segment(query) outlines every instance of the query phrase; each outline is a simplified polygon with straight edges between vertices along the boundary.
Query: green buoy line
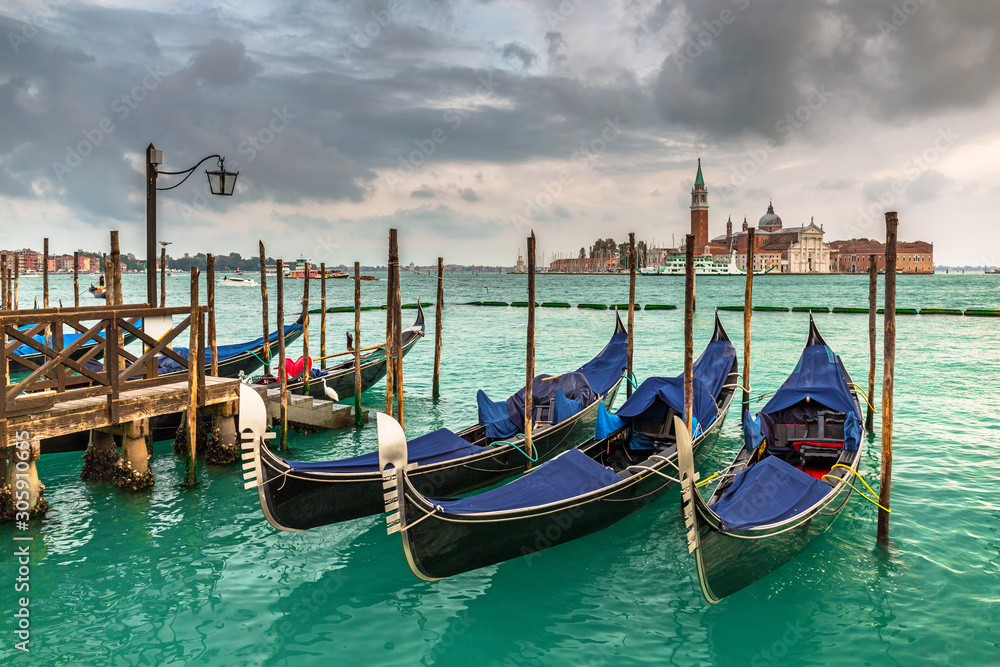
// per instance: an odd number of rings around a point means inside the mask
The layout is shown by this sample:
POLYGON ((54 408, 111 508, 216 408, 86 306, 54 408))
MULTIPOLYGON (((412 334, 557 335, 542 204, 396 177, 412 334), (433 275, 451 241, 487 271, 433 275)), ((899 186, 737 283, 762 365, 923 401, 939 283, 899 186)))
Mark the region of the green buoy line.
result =
MULTIPOLYGON (((758 305, 753 307, 754 312, 831 313, 836 314, 869 314, 869 309, 865 307, 783 306, 758 305)), ((1000 309, 971 309, 931 308, 896 308, 896 315, 945 315, 989 317, 1000 317, 1000 309)), ((628 309, 628 304, 578 303, 575 308, 587 310, 602 310, 617 309, 622 312, 628 309)), ((479 306, 499 306, 528 307, 528 301, 503 302, 499 301, 475 301, 458 305, 479 306)), ((669 304, 647 304, 643 306, 637 303, 633 309, 650 311, 661 310, 677 310, 677 306, 669 304)), ((536 302, 536 307, 555 308, 573 308, 574 306, 566 302, 536 302)), ((715 308, 720 311, 741 312, 745 309, 743 305, 720 305, 715 308)), ((353 308, 331 308, 327 312, 353 312, 353 308)), ((402 308, 415 308, 417 304, 409 304, 402 308)), ((876 312, 884 315, 884 308, 879 308, 876 312)), ((363 307, 363 310, 380 308, 376 307, 363 307)), ((421 305, 428 306, 432 304, 425 303, 421 305)))

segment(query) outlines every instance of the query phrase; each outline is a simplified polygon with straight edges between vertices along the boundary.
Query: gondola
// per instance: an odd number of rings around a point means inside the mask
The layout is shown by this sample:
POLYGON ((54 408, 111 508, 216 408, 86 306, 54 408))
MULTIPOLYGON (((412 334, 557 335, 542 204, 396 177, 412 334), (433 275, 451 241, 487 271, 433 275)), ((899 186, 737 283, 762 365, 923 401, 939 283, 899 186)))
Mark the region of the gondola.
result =
MULTIPOLYGON (((284 530, 300 530, 381 513, 384 509, 382 479, 377 452, 340 460, 321 462, 291 462, 277 457, 260 441, 254 447, 254 473, 248 473, 248 488, 256 486, 264 515, 274 527, 284 530)), ((409 441, 410 462, 421 466, 410 475, 413 483, 429 495, 456 495, 487 487, 524 470, 526 462, 523 431, 524 389, 502 402, 493 402, 480 390, 477 395, 479 414, 478 423, 456 432, 443 428, 409 441)), ((594 431, 599 403, 613 404, 626 365, 627 333, 618 315, 612 339, 598 355, 571 374, 535 376, 533 383, 533 447, 535 460, 543 461, 578 444, 594 431)))
POLYGON ((683 508, 689 529, 689 550, 694 552, 702 592, 707 602, 716 603, 768 574, 796 555, 830 527, 846 504, 853 489, 847 478, 857 470, 862 452, 861 404, 840 358, 828 347, 810 317, 808 342, 793 372, 755 418, 744 412, 744 444, 730 466, 721 474, 719 485, 706 503, 695 486, 694 464, 685 443, 680 443, 683 508))
MULTIPOLYGON (((386 479, 386 510, 400 510, 387 518, 388 533, 401 532, 404 554, 413 573, 424 580, 435 580, 549 548, 606 528, 661 497, 676 481, 676 428, 685 431, 683 422, 674 423, 673 416, 684 413, 684 376, 651 378, 643 382, 614 416, 603 410, 597 420, 596 436, 577 448, 568 451, 514 481, 478 495, 460 499, 428 497, 420 489, 415 474, 421 469, 406 465, 407 444, 397 423, 385 414, 378 414, 380 460, 386 479)), ((717 439, 737 386, 738 372, 735 350, 717 316, 712 339, 694 365, 693 446, 703 454, 717 439)))
MULTIPOLYGON (((263 366, 264 340, 262 336, 247 342, 217 346, 218 362, 218 377, 235 378, 247 375, 263 366)), ((182 366, 173 360, 166 357, 159 357, 159 375, 187 372, 182 366)), ((299 338, 303 332, 303 317, 301 316, 296 322, 284 327, 286 345, 299 338)), ((268 337, 272 359, 276 356, 275 351, 279 336, 278 331, 272 331, 268 337)), ((188 358, 188 348, 176 347, 172 350, 184 358, 188 358)), ((211 362, 211 348, 205 347, 205 363, 207 369, 211 362)))
MULTIPOLYGON (((311 396, 315 398, 338 401, 353 397, 355 392, 354 364, 353 355, 345 356, 348 360, 324 369, 311 368, 308 388, 305 382, 306 369, 302 369, 287 379, 287 389, 289 393, 311 396)), ((386 358, 384 344, 375 349, 361 355, 360 363, 362 391, 366 391, 386 375, 386 358)), ((414 325, 402 331, 402 348, 404 357, 424 335, 425 327, 423 310, 418 306, 418 313, 414 325)), ((279 380, 276 376, 266 376, 253 381, 257 385, 276 385, 279 380)))
MULTIPOLYGON (((23 344, 12 353, 18 355, 25 361, 36 366, 40 366, 48 361, 48 357, 27 344, 23 344)), ((97 343, 92 340, 84 343, 70 355, 71 359, 78 360, 86 356, 97 343)), ((9 373, 14 374, 20 374, 32 372, 28 366, 11 358, 9 362, 9 373)), ((62 342, 64 350, 80 338, 84 334, 75 331, 63 334, 62 342)), ((124 333, 124 344, 127 345, 137 338, 131 333, 124 333)), ((31 337, 36 341, 44 345, 46 337, 42 334, 31 337)), ((92 358, 99 361, 103 356, 103 352, 99 352, 92 358)), ((103 339, 103 331, 95 334, 103 339)), ((134 326, 141 327, 141 318, 134 326)), ((21 329, 29 329, 36 325, 32 325, 21 329)))

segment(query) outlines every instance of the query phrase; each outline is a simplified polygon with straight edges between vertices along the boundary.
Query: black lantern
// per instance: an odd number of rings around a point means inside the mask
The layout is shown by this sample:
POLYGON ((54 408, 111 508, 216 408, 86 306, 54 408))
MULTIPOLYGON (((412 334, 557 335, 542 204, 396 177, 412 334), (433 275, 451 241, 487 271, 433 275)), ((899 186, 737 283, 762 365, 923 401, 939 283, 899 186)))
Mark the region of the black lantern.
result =
POLYGON ((211 193, 215 195, 232 196, 237 178, 239 172, 235 172, 226 171, 224 165, 225 158, 219 157, 218 170, 212 171, 206 171, 210 187, 211 193))

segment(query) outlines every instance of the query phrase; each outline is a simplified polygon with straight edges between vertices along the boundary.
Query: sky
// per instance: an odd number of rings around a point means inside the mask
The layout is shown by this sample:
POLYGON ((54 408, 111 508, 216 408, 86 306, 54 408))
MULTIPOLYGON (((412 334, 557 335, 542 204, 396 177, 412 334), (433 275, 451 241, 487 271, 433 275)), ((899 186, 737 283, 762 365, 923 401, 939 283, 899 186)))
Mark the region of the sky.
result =
MULTIPOLYGON (((690 192, 700 157, 709 194, 710 234, 724 234, 726 219, 755 225, 771 201, 786 226, 822 223, 828 240, 862 237, 884 239, 884 211, 899 211, 900 239, 933 242, 936 264, 1000 264, 1000 95, 1000 3, 990 0, 374 0, 274 3, 253 0, 102 2, 5 0, 0 18, 0 248, 40 247, 48 235, 53 253, 106 249, 109 230, 120 230, 123 252, 145 255, 145 147, 151 142, 163 152, 165 172, 187 169, 207 155, 220 154, 240 173, 234 197, 210 197, 203 166, 182 186, 158 194, 159 239, 172 242, 170 254, 207 252, 255 255, 261 238, 271 256, 310 258, 330 264, 385 263, 388 228, 398 227, 402 262, 512 265, 532 229, 546 258, 572 256, 598 238, 637 239, 666 246, 690 230, 690 192)), ((180 177, 159 176, 161 188, 179 183, 180 177)))

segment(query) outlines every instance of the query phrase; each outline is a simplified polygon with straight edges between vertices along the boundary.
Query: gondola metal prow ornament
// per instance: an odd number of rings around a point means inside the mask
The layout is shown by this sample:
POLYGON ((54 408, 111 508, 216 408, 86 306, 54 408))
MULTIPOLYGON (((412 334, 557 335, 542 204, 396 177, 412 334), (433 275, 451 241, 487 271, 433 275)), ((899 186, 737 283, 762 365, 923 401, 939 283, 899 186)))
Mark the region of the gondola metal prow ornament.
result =
POLYGON ((242 460, 248 461, 242 465, 244 470, 251 470, 244 474, 244 489, 250 489, 260 486, 262 478, 258 453, 260 441, 274 438, 276 434, 267 432, 267 418, 266 407, 260 395, 251 387, 241 383, 240 388, 239 419, 239 427, 242 451, 242 460))
POLYGON ((691 438, 683 420, 675 415, 674 420, 674 429, 676 437, 678 464, 678 470, 681 483, 682 511, 688 529, 687 538, 689 553, 692 553, 700 547, 694 499, 694 494, 698 493, 696 489, 696 483, 699 477, 695 469, 691 438))
POLYGON ((393 417, 377 411, 376 416, 379 451, 379 464, 383 482, 385 511, 392 513, 386 517, 387 534, 392 534, 400 531, 402 520, 400 509, 400 500, 402 492, 402 473, 406 470, 408 463, 408 451, 406 438, 403 429, 393 417))

